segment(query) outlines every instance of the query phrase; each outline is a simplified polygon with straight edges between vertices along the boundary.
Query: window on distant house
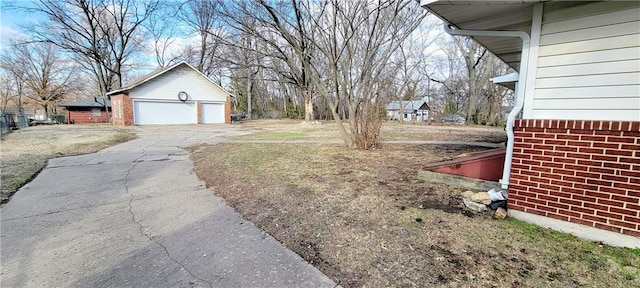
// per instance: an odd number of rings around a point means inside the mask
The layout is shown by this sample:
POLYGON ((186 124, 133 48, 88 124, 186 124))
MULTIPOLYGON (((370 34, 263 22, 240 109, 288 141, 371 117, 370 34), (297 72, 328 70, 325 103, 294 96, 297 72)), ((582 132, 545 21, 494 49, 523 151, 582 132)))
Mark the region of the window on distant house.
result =
POLYGON ((92 116, 100 116, 101 114, 100 108, 92 108, 92 116))

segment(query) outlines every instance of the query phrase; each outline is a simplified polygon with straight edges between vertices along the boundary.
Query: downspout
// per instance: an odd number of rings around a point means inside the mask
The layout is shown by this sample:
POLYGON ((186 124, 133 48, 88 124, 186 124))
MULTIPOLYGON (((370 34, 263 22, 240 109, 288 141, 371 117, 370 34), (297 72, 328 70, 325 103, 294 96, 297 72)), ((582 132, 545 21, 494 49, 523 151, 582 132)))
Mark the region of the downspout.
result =
POLYGON ((526 83, 529 59, 529 51, 531 39, 528 33, 521 31, 490 31, 474 30, 452 29, 448 24, 444 24, 444 29, 449 35, 468 36, 501 37, 519 37, 522 41, 522 48, 520 65, 519 78, 516 89, 516 102, 514 107, 507 117, 506 130, 508 138, 502 179, 499 181, 503 189, 507 189, 509 184, 511 167, 512 163, 514 143, 514 133, 513 129, 515 120, 518 114, 522 111, 524 104, 524 99, 526 88, 526 83))

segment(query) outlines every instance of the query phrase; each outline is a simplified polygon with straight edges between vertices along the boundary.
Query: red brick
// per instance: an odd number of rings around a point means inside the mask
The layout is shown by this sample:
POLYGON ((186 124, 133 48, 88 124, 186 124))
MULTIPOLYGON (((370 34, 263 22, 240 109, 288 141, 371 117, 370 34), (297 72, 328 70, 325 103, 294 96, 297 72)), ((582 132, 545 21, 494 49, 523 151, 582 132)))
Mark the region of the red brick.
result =
POLYGON ((521 170, 520 174, 524 175, 533 176, 539 176, 540 174, 540 173, 535 171, 521 170))
POLYGON ((534 136, 536 138, 550 139, 554 139, 555 138, 555 134, 541 133, 535 133, 534 136))
POLYGON ((540 150, 532 149, 523 149, 523 153, 529 155, 541 155, 544 153, 540 150))
POLYGON ((567 145, 573 146, 584 147, 592 147, 592 144, 596 144, 594 143, 582 141, 568 141, 567 145))
POLYGON ((518 205, 510 203, 509 202, 508 207, 511 210, 524 211, 525 209, 525 207, 518 205))
POLYGON ((564 176, 562 177, 563 181, 566 181, 576 183, 585 183, 586 180, 584 178, 569 176, 564 176))
POLYGON ((559 157, 554 159, 554 162, 559 163, 574 164, 578 161, 575 159, 567 158, 563 158, 559 157))
POLYGON ((611 125, 610 130, 614 130, 615 131, 620 130, 621 123, 617 121, 613 121, 615 122, 611 122, 611 125))
POLYGON ((630 130, 631 126, 631 123, 629 122, 621 122, 621 128, 618 130, 626 131, 630 130))
POLYGON ((634 207, 634 205, 629 203, 639 203, 639 199, 627 196, 619 195, 612 195, 612 199, 616 201, 619 201, 627 203, 626 204, 625 208, 628 208, 633 210, 635 207, 635 210, 640 210, 640 206, 634 207))
POLYGON ((533 177, 533 176, 529 178, 529 181, 538 183, 538 187, 539 186, 543 184, 546 184, 550 183, 550 179, 543 178, 537 177, 533 177))
POLYGON ((603 166, 609 168, 619 169, 626 170, 630 170, 631 166, 630 164, 615 163, 611 163, 605 162, 607 163, 603 163, 603 166))
POLYGON ((603 162, 597 161, 582 160, 578 160, 577 163, 578 165, 582 165, 594 167, 601 167, 603 162))
POLYGON ((623 135, 621 131, 608 131, 602 130, 600 131, 594 131, 596 136, 621 136, 623 135))
POLYGON ((536 144, 532 146, 533 149, 540 150, 545 150, 549 151, 553 150, 554 146, 550 145, 549 145, 536 144))
POLYGON ((600 211, 596 211, 596 215, 599 216, 612 219, 617 219, 621 220, 623 219, 623 215, 611 213, 609 212, 598 210, 600 211))
MULTIPOLYGON (((629 209, 630 210, 634 210, 640 213, 640 199, 634 199, 636 200, 631 200, 627 201, 625 208, 629 209), (631 204, 633 203, 638 203, 636 204, 631 204)), ((640 224, 640 220, 638 223, 640 224)))
POLYGON ((561 188, 560 187, 543 183, 540 183, 539 186, 540 189, 544 189, 550 191, 556 191, 561 188))
MULTIPOLYGON (((619 161, 624 163, 639 164, 640 164, 640 157, 636 158, 620 157, 619 161)), ((629 168, 626 169, 629 170, 629 168)))
POLYGON ((558 209, 551 207, 547 206, 543 206, 540 205, 536 206, 536 209, 543 211, 555 213, 557 210, 558 209))
POLYGON ((583 135, 582 137, 581 135, 581 140, 583 140, 583 136, 595 135, 595 131, 593 130, 586 130, 578 129, 574 129, 570 131, 570 134, 576 134, 583 135))
MULTIPOLYGON (((635 223, 639 225, 640 225, 640 215, 639 217, 629 216, 624 216, 624 218, 623 220, 631 223, 635 223)), ((640 230, 640 227, 638 227, 639 228, 640 230)))
POLYGON ((580 138, 581 137, 577 135, 565 134, 558 134, 557 136, 556 134, 556 139, 563 140, 579 140, 580 138))
POLYGON ((533 145, 529 143, 524 143, 524 142, 522 143, 514 143, 514 148, 520 148, 529 149, 533 147, 533 145))
POLYGON ((616 162, 618 161, 618 157, 602 155, 592 155, 592 158, 590 159, 597 161, 603 161, 616 162))
MULTIPOLYGON (((619 183, 617 182, 615 183, 613 183, 613 187, 619 188, 626 189, 634 191, 640 191, 640 185, 636 184, 619 183)), ((629 196, 629 191, 628 194, 629 196)))
POLYGON ((622 132, 622 136, 625 137, 636 138, 640 137, 640 132, 638 131, 624 131, 626 132, 622 132))
POLYGON ((627 190, 627 195, 629 196, 636 197, 640 197, 640 190, 629 190, 628 192, 627 190))
POLYGON ((564 169, 570 170, 581 171, 588 171, 588 169, 589 167, 582 165, 577 165, 565 164, 564 169))
POLYGON ((584 148, 582 147, 577 150, 581 153, 596 154, 604 154, 604 149, 596 148, 584 148))
POLYGON ((522 164, 532 166, 541 166, 541 162, 537 161, 527 160, 521 160, 522 164))
POLYGON ((548 133, 558 134, 562 135, 563 134, 567 134, 569 130, 567 129, 548 128, 547 128, 546 131, 548 133))
POLYGON ((638 212, 630 209, 619 208, 613 207, 609 207, 609 211, 615 213, 622 214, 630 216, 637 216, 638 212))
POLYGON ((574 184, 570 183, 567 183, 563 181, 559 180, 551 180, 550 184, 552 185, 561 186, 570 186, 570 187, 574 184))
POLYGON ((549 156, 560 157, 565 157, 566 153, 562 152, 559 152, 546 150, 544 152, 543 150, 543 155, 549 156))
POLYGON ((625 156, 632 157, 633 155, 633 151, 623 150, 613 150, 607 149, 605 153, 605 155, 610 155, 625 156))
POLYGON ((544 142, 545 145, 567 145, 567 141, 561 140, 559 140, 545 139, 544 142))
POLYGON ((625 195, 627 190, 618 188, 606 187, 600 187, 599 191, 601 192, 610 193, 614 194, 625 195))
POLYGON ((614 185, 611 182, 599 180, 587 178, 587 180, 586 178, 587 184, 591 184, 606 187, 611 187, 611 185, 614 185))
POLYGON ((596 173, 607 174, 614 174, 616 170, 608 168, 593 167, 589 167, 588 170, 588 171, 596 173))
POLYGON ((620 150, 621 149, 637 151, 640 150, 640 145, 636 144, 621 144, 620 150))
POLYGON ((593 222, 597 222, 606 223, 606 218, 584 214, 583 217, 583 219, 593 221, 593 222))
POLYGON ((585 195, 590 197, 594 197, 600 199, 610 199, 611 197, 611 195, 607 193, 605 193, 594 191, 585 191, 585 195))
POLYGON ((562 187, 561 186, 560 191, 567 192, 565 193, 569 194, 569 197, 566 198, 569 198, 575 194, 582 195, 584 194, 584 190, 580 189, 573 188, 569 187, 562 187))
POLYGON ((615 207, 624 208, 624 204, 623 202, 607 200, 605 199, 599 199, 597 200, 598 204, 608 205, 606 206, 615 207))
POLYGON ((552 202, 547 203, 548 206, 553 207, 560 209, 568 209, 569 207, 569 205, 560 203, 552 202))
POLYGON ((607 142, 620 143, 634 143, 635 141, 635 139, 628 137, 608 137, 607 142))
POLYGON ((563 221, 568 221, 569 219, 569 217, 565 216, 552 213, 548 213, 547 216, 548 217, 556 219, 563 221))
POLYGON ((591 215, 595 215, 595 213, 596 211, 592 209, 588 209, 583 207, 574 206, 570 206, 569 210, 574 211, 581 213, 591 215))
POLYGON ((575 171, 562 169, 553 169, 553 173, 555 174, 566 175, 573 176, 575 175, 575 171))
POLYGON ((601 224, 596 222, 595 224, 594 222, 594 226, 599 229, 612 231, 614 232, 621 233, 622 229, 620 228, 614 227, 609 225, 601 224))
POLYGON ((535 166, 532 166, 530 169, 530 170, 540 172, 547 173, 551 173, 552 169, 551 168, 535 166))
POLYGON ((579 207, 582 206, 582 202, 569 199, 564 199, 565 198, 561 199, 561 201, 562 203, 570 205, 579 207))
POLYGON ((631 223, 627 222, 619 221, 611 219, 609 220, 610 224, 620 227, 622 227, 631 229, 635 229, 636 228, 636 224, 635 223, 631 223))
MULTIPOLYGON (((541 195, 539 194, 537 198, 540 199, 547 201, 555 202, 559 202, 559 198, 557 196, 547 195, 541 195)), ((546 193, 544 194, 549 194, 547 193, 546 193)))
POLYGON ((596 148, 602 148, 615 149, 619 149, 620 145, 620 144, 607 143, 601 142, 595 142, 594 144, 593 142, 593 147, 596 148))
POLYGON ((581 214, 576 212, 568 211, 570 210, 558 210, 558 213, 562 215, 565 215, 571 217, 581 217, 581 214))
MULTIPOLYGON (((577 147, 565 146, 556 146, 554 151, 558 151, 573 152, 578 152, 578 148, 577 147)), ((583 148, 586 149, 592 149, 590 148, 583 148)))
POLYGON ((569 222, 577 223, 583 225, 587 226, 592 227, 594 226, 594 222, 590 221, 587 221, 583 219, 577 218, 570 218, 569 222))
POLYGON ((628 235, 636 237, 640 237, 640 231, 636 230, 628 229, 622 229, 622 234, 628 235))
POLYGON ((544 200, 532 198, 529 198, 526 200, 528 203, 535 204, 537 208, 537 206, 546 206, 547 204, 548 203, 544 200))
POLYGON ((597 185, 585 184, 577 183, 573 185, 574 188, 581 189, 585 191, 596 191, 598 190, 598 186, 597 185))
POLYGON ((581 141, 587 141, 602 142, 606 141, 606 137, 602 136, 597 136, 581 135, 579 137, 581 141))

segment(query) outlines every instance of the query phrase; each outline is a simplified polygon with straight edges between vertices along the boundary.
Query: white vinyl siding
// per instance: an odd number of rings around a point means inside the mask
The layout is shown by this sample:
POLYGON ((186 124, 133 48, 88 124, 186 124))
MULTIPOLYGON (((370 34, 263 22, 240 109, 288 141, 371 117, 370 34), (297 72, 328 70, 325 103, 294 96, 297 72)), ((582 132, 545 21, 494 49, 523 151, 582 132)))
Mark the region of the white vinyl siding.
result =
POLYGON ((530 114, 533 119, 617 120, 640 121, 640 2, 598 2, 561 9, 554 10, 552 5, 545 5, 539 45, 534 96, 530 114))
POLYGON ((146 101, 134 101, 134 119, 135 125, 180 124, 197 124, 197 114, 195 102, 168 102, 146 101))
POLYGON ((226 101, 227 94, 221 89, 200 75, 195 71, 186 66, 179 66, 135 88, 130 91, 130 97, 137 99, 146 99, 163 100, 178 101, 178 94, 182 91, 187 93, 189 102, 198 100, 205 101, 226 101))

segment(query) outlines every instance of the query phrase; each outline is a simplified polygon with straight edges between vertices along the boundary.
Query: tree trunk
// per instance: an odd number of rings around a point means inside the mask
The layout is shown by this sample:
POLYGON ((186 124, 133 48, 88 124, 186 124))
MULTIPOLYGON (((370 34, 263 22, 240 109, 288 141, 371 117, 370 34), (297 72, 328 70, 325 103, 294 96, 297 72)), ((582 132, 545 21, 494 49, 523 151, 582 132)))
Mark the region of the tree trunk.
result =
POLYGON ((313 100, 311 96, 311 92, 307 91, 306 90, 304 99, 305 109, 305 122, 310 122, 315 120, 314 110, 313 107, 313 100))

